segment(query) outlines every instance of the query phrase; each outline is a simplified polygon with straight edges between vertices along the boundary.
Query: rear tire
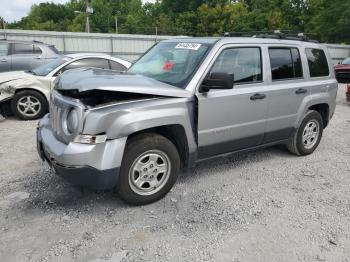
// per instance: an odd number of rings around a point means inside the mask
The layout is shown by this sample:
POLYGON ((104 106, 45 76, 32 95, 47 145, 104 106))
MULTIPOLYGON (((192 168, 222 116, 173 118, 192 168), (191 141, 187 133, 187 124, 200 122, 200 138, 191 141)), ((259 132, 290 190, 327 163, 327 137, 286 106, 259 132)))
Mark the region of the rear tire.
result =
POLYGON ((287 146, 289 151, 294 154, 301 156, 308 155, 314 152, 318 146, 322 137, 323 131, 323 121, 321 115, 317 111, 311 110, 306 113, 306 114, 302 122, 297 130, 295 130, 289 139, 287 146))
POLYGON ((14 114, 19 118, 23 120, 34 120, 42 118, 48 110, 48 104, 46 98, 40 93, 36 91, 30 90, 24 90, 16 93, 11 102, 11 109, 14 114))
POLYGON ((177 179, 181 166, 179 154, 174 144, 164 137, 157 134, 142 134, 130 139, 126 146, 118 181, 117 188, 120 197, 126 202, 133 205, 142 205, 154 202, 165 196, 173 186, 177 179))

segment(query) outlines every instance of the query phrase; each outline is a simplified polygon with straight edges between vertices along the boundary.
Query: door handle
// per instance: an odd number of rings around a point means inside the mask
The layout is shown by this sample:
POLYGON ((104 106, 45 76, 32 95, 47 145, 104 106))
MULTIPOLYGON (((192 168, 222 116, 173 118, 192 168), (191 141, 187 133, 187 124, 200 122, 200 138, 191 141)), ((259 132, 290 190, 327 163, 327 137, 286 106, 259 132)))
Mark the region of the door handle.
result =
POLYGON ((1 59, 1 62, 7 62, 7 59, 1 59))
POLYGON ((302 88, 300 88, 294 92, 297 94, 302 94, 307 93, 307 90, 302 88))
POLYGON ((262 99, 266 98, 266 95, 264 94, 257 93, 250 97, 250 101, 251 100, 255 101, 254 100, 262 99))

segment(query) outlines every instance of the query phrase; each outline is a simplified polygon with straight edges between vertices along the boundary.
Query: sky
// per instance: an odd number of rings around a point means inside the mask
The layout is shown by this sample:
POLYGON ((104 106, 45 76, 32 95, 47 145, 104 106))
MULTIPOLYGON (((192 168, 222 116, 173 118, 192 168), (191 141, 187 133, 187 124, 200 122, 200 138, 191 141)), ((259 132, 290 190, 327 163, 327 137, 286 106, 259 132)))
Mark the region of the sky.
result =
MULTIPOLYGON (((20 20, 20 19, 28 14, 30 10, 31 5, 40 3, 44 2, 65 3, 69 1, 70 0, 0 0, 1 7, 0 10, 0 16, 4 18, 6 22, 12 22, 20 20)), ((142 2, 151 2, 153 1, 147 0, 142 0, 142 2)))

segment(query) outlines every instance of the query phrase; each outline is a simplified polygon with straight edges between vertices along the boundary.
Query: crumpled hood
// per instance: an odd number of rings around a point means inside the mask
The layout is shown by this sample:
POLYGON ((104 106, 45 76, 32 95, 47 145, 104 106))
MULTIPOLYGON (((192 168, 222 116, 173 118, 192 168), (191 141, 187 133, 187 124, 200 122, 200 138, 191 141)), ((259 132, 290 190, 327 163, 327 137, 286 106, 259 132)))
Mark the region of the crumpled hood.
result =
POLYGON ((78 92, 83 92, 93 90, 115 91, 118 92, 133 93, 155 95, 171 97, 191 97, 192 95, 189 91, 166 84, 150 78, 139 75, 126 74, 124 73, 119 74, 114 71, 100 69, 86 68, 78 69, 70 70, 61 75, 55 87, 56 90, 78 90, 78 92))
POLYGON ((12 72, 8 72, 0 73, 0 84, 11 81, 19 79, 28 78, 26 77, 31 77, 31 75, 23 71, 14 71, 12 72))

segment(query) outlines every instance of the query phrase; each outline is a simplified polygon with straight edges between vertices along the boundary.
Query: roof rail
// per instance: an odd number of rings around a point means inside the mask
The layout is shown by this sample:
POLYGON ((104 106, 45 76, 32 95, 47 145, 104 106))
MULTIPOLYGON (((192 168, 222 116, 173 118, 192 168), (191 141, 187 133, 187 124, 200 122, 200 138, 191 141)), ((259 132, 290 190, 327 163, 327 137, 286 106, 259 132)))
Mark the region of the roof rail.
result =
POLYGON ((273 31, 268 31, 238 32, 225 32, 222 36, 229 37, 245 37, 262 38, 277 39, 290 40, 301 41, 318 43, 318 41, 309 39, 309 38, 306 34, 302 33, 292 33, 288 31, 284 30, 277 30, 273 31))

